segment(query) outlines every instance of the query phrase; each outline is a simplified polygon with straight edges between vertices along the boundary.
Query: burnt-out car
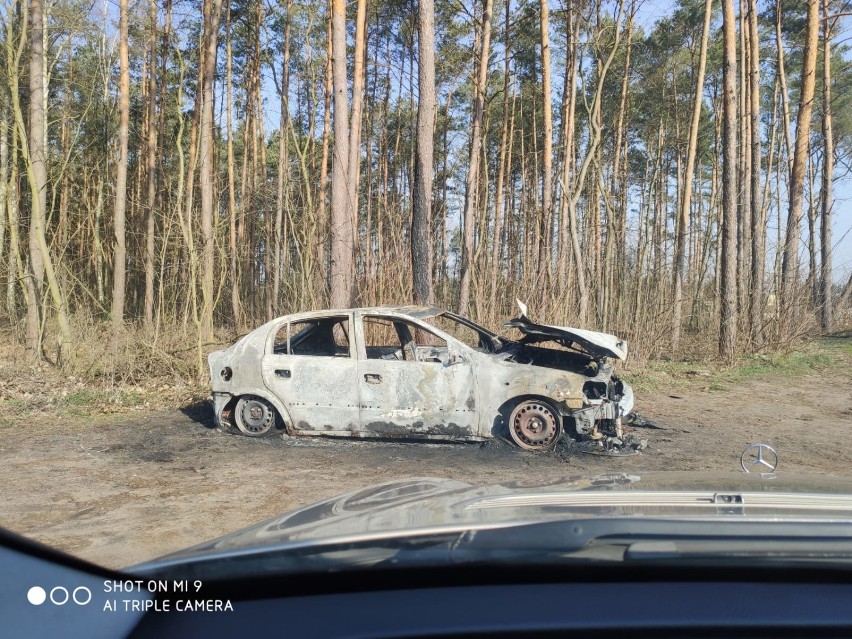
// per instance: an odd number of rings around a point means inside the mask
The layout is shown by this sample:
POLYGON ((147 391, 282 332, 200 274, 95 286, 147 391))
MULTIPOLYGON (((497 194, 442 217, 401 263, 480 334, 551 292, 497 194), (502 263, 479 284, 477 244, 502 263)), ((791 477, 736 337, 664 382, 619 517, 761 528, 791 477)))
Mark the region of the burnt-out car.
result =
POLYGON ((396 306, 303 312, 275 319, 249 333, 227 349, 208 355, 216 425, 234 426, 247 435, 260 437, 276 427, 292 435, 313 435, 479 441, 508 434, 522 449, 546 449, 554 445, 565 429, 592 439, 621 435, 621 420, 633 407, 632 388, 613 374, 613 361, 626 359, 627 344, 615 336, 586 330, 537 324, 528 319, 526 307, 520 302, 521 316, 505 324, 520 331, 518 340, 499 336, 467 319, 441 309, 416 306, 396 306))

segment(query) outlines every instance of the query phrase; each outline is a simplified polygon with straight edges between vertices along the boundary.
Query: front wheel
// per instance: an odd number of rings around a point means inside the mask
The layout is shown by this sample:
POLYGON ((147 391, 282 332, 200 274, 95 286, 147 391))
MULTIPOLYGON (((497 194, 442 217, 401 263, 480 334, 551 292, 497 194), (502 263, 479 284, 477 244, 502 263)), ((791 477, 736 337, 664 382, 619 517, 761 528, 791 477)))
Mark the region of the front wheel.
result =
POLYGON ((509 431, 513 440, 521 449, 541 451, 551 448, 562 435, 561 419, 549 405, 539 400, 527 400, 518 404, 512 412, 509 421, 509 431))
POLYGON ((266 400, 252 396, 246 396, 239 399, 235 408, 235 421, 238 428, 243 434, 254 437, 258 437, 267 433, 275 423, 275 410, 266 400))

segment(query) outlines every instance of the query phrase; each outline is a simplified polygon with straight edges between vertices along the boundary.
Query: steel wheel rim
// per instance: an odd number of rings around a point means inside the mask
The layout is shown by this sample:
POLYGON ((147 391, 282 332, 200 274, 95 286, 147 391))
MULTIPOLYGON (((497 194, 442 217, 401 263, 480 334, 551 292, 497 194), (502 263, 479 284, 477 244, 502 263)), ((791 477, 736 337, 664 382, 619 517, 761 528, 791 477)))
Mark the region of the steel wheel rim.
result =
POLYGON ((524 402, 513 411, 511 423, 511 433, 516 443, 524 449, 538 450, 547 448, 554 444, 559 435, 559 429, 556 417, 550 408, 539 402, 524 402))
POLYGON ((274 422, 274 414, 271 408, 263 401, 256 399, 241 399, 237 408, 238 425, 243 432, 249 435, 261 435, 267 432, 272 426, 274 422))

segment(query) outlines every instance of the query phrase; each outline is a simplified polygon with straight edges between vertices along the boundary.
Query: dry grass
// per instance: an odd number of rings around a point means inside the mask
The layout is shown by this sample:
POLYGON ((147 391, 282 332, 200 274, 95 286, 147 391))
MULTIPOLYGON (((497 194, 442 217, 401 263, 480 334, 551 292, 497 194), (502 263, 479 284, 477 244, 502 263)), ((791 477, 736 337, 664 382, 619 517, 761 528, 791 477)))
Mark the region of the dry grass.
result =
POLYGON ((641 370, 628 370, 626 376, 638 392, 659 392, 698 387, 708 390, 724 391, 735 385, 753 379, 790 378, 834 369, 848 378, 848 372, 852 367, 852 339, 848 338, 825 338, 809 342, 800 342, 791 351, 768 354, 756 354, 743 357, 733 364, 725 364, 715 360, 673 361, 655 360, 647 363, 641 370))
POLYGON ((47 330, 44 342, 45 360, 38 362, 24 349, 18 331, 6 328, 0 332, 0 427, 11 425, 23 417, 54 416, 91 416, 114 413, 161 410, 189 405, 209 395, 208 381, 203 373, 199 374, 199 361, 204 362, 208 352, 232 343, 235 336, 223 333, 216 342, 203 345, 200 359, 196 335, 191 326, 185 331, 182 325, 163 327, 157 332, 129 324, 123 333, 113 336, 110 323, 94 321, 82 314, 72 317, 72 327, 76 339, 73 351, 59 353, 56 342, 48 336, 56 334, 47 330))

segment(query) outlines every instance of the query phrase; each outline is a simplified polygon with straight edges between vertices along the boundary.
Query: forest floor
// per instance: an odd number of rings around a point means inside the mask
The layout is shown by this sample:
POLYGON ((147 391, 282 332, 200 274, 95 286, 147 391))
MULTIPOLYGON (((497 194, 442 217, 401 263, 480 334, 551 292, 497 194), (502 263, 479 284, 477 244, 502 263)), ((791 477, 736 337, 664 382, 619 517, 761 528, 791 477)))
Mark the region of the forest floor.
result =
POLYGON ((550 453, 526 453, 500 441, 481 444, 432 444, 272 436, 255 439, 213 428, 210 409, 199 397, 200 390, 171 384, 98 391, 75 379, 15 379, 0 385, 0 526, 109 567, 126 566, 188 546, 312 502, 368 484, 410 476, 443 477, 474 483, 545 479, 569 475, 666 470, 739 471, 739 454, 750 442, 766 442, 779 450, 780 472, 852 477, 852 338, 822 339, 785 356, 751 358, 729 368, 659 362, 629 377, 636 389, 636 409, 657 427, 636 429, 634 433, 649 441, 647 449, 632 457, 591 456, 565 445, 550 453))

